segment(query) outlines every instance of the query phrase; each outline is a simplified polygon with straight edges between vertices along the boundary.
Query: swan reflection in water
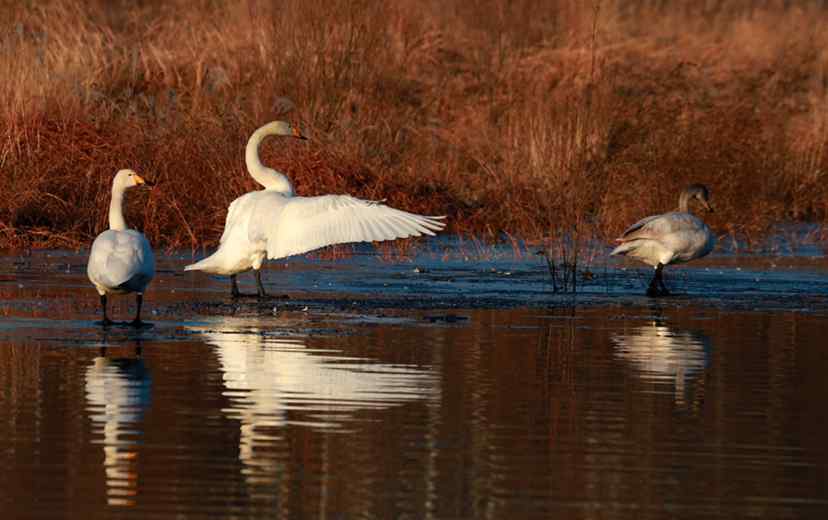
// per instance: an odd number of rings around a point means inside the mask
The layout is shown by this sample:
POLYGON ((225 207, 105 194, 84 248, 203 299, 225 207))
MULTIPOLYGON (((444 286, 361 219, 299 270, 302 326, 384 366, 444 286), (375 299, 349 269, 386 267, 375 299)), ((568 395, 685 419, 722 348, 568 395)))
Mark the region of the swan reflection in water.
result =
POLYGON ((142 430, 140 423, 151 402, 152 378, 141 357, 140 341, 135 347, 135 357, 108 357, 106 347, 102 347, 100 353, 87 368, 85 376, 85 391, 88 411, 94 427, 93 434, 95 438, 93 442, 103 444, 108 505, 120 506, 134 506, 137 493, 137 447, 142 430))
POLYGON ((223 411, 227 416, 240 421, 239 459, 245 466, 248 481, 263 483, 274 482, 277 464, 274 448, 284 440, 284 425, 300 425, 321 430, 342 429, 355 420, 359 411, 385 409, 411 402, 440 399, 440 380, 437 374, 428 368, 417 366, 381 363, 369 358, 348 356, 339 351, 307 348, 302 337, 272 336, 273 323, 241 318, 222 318, 196 330, 205 342, 215 348, 220 364, 226 396, 232 404, 223 411))
POLYGON ((678 332, 658 321, 651 324, 637 327, 628 332, 613 335, 612 339, 617 357, 626 361, 636 369, 642 379, 658 382, 673 382, 675 391, 674 396, 676 404, 683 406, 692 401, 700 382, 703 382, 703 372, 708 365, 712 347, 710 339, 705 334, 684 331, 678 332))

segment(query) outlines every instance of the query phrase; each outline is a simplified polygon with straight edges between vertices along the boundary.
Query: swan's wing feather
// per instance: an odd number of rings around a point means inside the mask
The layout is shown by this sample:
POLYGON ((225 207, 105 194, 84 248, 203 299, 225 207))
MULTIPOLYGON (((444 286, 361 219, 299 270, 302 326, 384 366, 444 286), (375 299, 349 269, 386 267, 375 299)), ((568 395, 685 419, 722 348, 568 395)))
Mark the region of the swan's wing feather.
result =
POLYGON ((432 235, 446 227, 442 217, 423 216, 399 210, 377 202, 368 201, 345 195, 329 195, 317 197, 296 197, 287 199, 275 222, 271 220, 267 235, 267 258, 280 258, 308 252, 325 246, 344 243, 380 241, 424 235, 432 235))
POLYGON ((255 199, 257 194, 262 193, 254 191, 243 195, 233 200, 228 208, 224 229, 220 241, 221 245, 235 236, 246 236, 248 231, 249 218, 255 204, 255 199))
POLYGON ((254 220, 252 216, 257 208, 257 199, 265 194, 265 191, 261 190, 245 194, 232 201, 228 209, 224 228, 218 248, 213 254, 185 267, 185 271, 194 270, 200 270, 211 273, 226 275, 246 271, 254 265, 257 255, 263 258, 264 254, 264 245, 257 251, 258 244, 252 244, 249 239, 249 230, 254 220))
POLYGON ((704 224, 696 217, 692 214, 680 212, 671 212, 663 214, 646 217, 629 227, 623 234, 619 241, 624 242, 641 239, 651 239, 658 240, 666 235, 688 231, 696 231, 704 228, 704 224))
POLYGON ((627 239, 629 235, 643 228, 649 223, 658 218, 662 215, 652 215, 654 216, 649 216, 642 219, 627 228, 623 233, 621 239, 627 239))
POLYGON ((155 274, 155 261, 152 249, 145 237, 141 233, 134 230, 107 230, 99 235, 94 242, 91 251, 87 271, 89 276, 92 281, 105 287, 116 288, 136 278, 145 285, 155 274))
POLYGON ((253 248, 261 251, 264 256, 266 249, 266 245, 268 238, 273 231, 280 223, 283 210, 288 202, 293 199, 279 192, 267 190, 258 191, 251 206, 249 223, 247 227, 247 234, 246 239, 253 248))

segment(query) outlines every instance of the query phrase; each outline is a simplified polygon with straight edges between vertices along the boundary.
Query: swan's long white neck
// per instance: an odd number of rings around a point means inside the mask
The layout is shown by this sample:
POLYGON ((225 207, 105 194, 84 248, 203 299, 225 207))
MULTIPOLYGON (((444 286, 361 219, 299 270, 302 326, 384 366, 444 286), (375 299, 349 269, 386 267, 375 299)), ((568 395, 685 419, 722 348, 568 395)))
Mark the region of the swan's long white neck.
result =
POLYGON ((128 229, 125 220, 123 212, 123 202, 125 190, 123 187, 116 185, 112 187, 112 193, 109 211, 109 228, 113 230, 124 230, 128 229))
POLYGON ((248 171, 253 178, 267 190, 271 190, 279 192, 289 196, 294 196, 294 191, 293 186, 287 176, 282 173, 263 165, 260 159, 258 150, 261 142, 269 135, 277 135, 273 128, 268 125, 255 131, 247 142, 245 160, 248 171))

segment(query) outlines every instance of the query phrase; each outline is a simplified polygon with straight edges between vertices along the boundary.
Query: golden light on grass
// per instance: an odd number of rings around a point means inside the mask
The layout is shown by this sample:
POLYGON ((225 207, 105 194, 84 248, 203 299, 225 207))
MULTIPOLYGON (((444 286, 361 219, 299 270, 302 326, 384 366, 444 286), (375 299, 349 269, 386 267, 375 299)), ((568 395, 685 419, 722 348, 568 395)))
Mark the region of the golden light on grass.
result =
POLYGON ((828 81, 828 11, 820 2, 720 1, 523 0, 362 2, 309 0, 277 2, 143 2, 139 5, 98 1, 59 0, 25 6, 13 1, 0 3, 0 19, 6 28, 0 43, 0 248, 85 246, 103 227, 112 174, 123 167, 152 172, 158 188, 133 200, 126 213, 155 245, 171 248, 211 246, 220 235, 227 206, 234 197, 257 187, 244 171, 243 148, 250 131, 276 117, 297 122, 312 141, 267 144, 262 159, 290 175, 300 194, 349 193, 422 214, 448 214, 451 230, 486 238, 503 234, 539 239, 573 227, 610 238, 641 216, 671 209, 676 190, 694 181, 710 185, 718 210, 711 224, 718 232, 756 236, 774 222, 788 219, 825 222, 828 212, 828 81))

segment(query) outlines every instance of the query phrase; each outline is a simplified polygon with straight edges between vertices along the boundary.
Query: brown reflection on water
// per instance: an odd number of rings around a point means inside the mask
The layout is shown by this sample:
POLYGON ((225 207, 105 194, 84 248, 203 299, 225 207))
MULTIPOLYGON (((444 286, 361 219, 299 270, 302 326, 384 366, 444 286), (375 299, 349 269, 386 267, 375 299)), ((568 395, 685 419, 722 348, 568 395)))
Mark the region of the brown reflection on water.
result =
POLYGON ((109 515, 253 517, 494 518, 643 518, 822 517, 828 510, 828 423, 826 419, 826 316, 791 313, 733 313, 700 309, 606 307, 586 310, 510 310, 462 312, 469 321, 436 326, 412 313, 361 322, 348 315, 295 314, 276 317, 198 319, 197 323, 158 322, 155 329, 140 333, 143 351, 136 355, 134 333, 117 331, 112 338, 70 323, 57 330, 40 321, 28 323, 20 335, 7 325, 0 337, 0 504, 7 517, 32 516, 105 517, 109 515))

